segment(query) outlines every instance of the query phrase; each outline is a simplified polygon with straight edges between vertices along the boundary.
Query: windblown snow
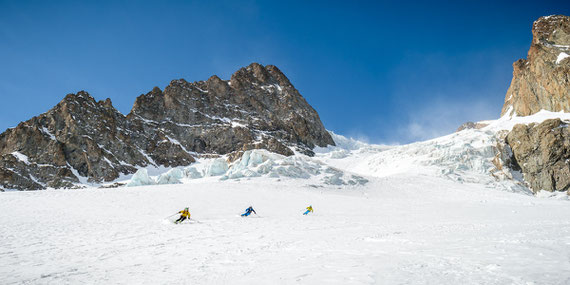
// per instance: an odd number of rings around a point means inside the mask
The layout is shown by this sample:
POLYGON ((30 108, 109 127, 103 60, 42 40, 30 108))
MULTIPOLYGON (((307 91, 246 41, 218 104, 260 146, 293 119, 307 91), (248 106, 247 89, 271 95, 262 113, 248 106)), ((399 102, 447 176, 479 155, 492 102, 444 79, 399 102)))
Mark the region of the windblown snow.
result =
MULTIPOLYGON (((498 170, 493 163, 502 132, 510 130, 515 124, 537 122, 554 116, 569 120, 570 114, 543 111, 531 117, 504 117, 498 120, 485 122, 489 126, 479 129, 470 129, 428 141, 399 146, 370 145, 333 134, 337 147, 317 148, 315 158, 299 154, 287 157, 261 150, 246 151, 239 160, 229 163, 225 157, 199 160, 190 166, 170 169, 148 168, 122 180, 129 186, 113 189, 94 188, 0 193, 0 280, 2 284, 65 284, 88 283, 111 284, 485 284, 570 284, 570 205, 566 193, 541 193, 533 196, 518 174, 505 169, 498 170), (171 222, 184 207, 189 207, 193 221, 176 225, 171 222), (244 218, 239 216, 250 205, 259 214, 244 218), (316 212, 305 216, 301 215, 310 204, 316 212)), ((13 153, 20 161, 26 158, 13 153)))

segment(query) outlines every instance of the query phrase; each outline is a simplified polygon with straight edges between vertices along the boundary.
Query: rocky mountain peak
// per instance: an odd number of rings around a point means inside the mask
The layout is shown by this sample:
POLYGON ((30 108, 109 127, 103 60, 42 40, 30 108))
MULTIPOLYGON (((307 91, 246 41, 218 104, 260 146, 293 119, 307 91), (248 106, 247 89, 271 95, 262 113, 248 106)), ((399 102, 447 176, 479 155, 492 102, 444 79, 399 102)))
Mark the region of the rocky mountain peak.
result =
POLYGON ((267 68, 266 69, 271 76, 276 79, 279 84, 283 86, 291 86, 291 84, 288 78, 283 74, 279 68, 273 65, 269 65, 265 67, 267 68))
POLYGON ((101 108, 111 108, 114 110, 110 97, 104 100, 98 101, 87 92, 82 90, 76 93, 71 93, 65 96, 63 100, 56 105, 53 110, 60 109, 64 109, 70 112, 86 112, 87 110, 101 108))
POLYGON ((269 65, 265 67, 257 63, 253 63, 248 66, 240 69, 233 74, 232 75, 230 81, 230 85, 236 88, 240 88, 244 86, 253 85, 264 85, 279 84, 285 86, 291 85, 288 81, 284 82, 282 78, 285 77, 280 70, 273 66, 269 65))
POLYGON ((256 79, 262 83, 267 83, 271 78, 270 74, 268 72, 265 68, 265 67, 257 63, 253 63, 248 66, 235 73, 239 74, 242 70, 247 74, 252 76, 256 79))
POLYGON ((67 94, 62 101, 63 102, 82 102, 86 101, 91 102, 95 102, 95 99, 87 92, 83 90, 81 90, 80 92, 67 94))
POLYGON ((254 63, 235 72, 228 82, 214 75, 205 81, 189 82, 183 79, 174 80, 162 90, 157 87, 137 97, 129 114, 125 116, 114 108, 110 99, 98 102, 88 93, 84 91, 68 95, 52 109, 0 134, 0 189, 35 189, 71 187, 80 181, 102 182, 114 180, 122 174, 134 173, 138 168, 150 165, 172 167, 189 165, 199 156, 226 155, 235 159, 245 150, 262 148, 285 155, 292 155, 294 150, 310 155, 315 146, 334 145, 334 141, 322 124, 318 115, 277 67, 254 63))
POLYGON ((516 61, 513 65, 513 78, 506 95, 501 115, 508 115, 527 116, 535 113, 543 109, 551 111, 570 111, 570 17, 561 15, 554 15, 540 18, 534 22, 532 30, 533 38, 527 58, 516 61))
POLYGON ((570 17, 562 15, 543 16, 533 23, 532 33, 533 35, 533 44, 541 44, 546 46, 551 45, 564 45, 570 43, 570 17))
POLYGON ((107 108, 113 108, 112 102, 110 98, 106 98, 104 102, 103 101, 103 106, 107 108))

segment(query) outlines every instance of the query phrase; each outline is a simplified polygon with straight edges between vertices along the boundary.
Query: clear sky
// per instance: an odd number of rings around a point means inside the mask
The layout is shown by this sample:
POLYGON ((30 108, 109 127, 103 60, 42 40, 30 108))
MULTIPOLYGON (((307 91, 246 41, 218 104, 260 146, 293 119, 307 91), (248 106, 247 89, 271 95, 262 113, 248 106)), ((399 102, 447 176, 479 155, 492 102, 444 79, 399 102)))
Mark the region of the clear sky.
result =
POLYGON ((97 99, 111 98, 115 107, 125 114, 129 112, 136 97, 158 85, 162 90, 173 79, 184 78, 189 81, 205 80, 215 74, 227 80, 235 70, 254 62, 277 65, 319 114, 326 128, 338 133, 378 143, 406 143, 451 133, 463 122, 498 118, 512 75, 512 62, 526 56, 531 40, 532 22, 542 15, 570 14, 570 1, 395 1, 391 2, 373 1, 147 1, 0 1, 0 131, 48 110, 69 93, 85 90, 97 99))

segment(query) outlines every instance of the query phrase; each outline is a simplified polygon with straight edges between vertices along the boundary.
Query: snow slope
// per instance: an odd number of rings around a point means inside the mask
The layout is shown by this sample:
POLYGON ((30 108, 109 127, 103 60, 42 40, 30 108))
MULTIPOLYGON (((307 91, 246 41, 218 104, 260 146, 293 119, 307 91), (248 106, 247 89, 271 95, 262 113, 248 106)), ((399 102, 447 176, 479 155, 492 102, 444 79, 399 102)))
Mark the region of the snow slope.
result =
POLYGON ((143 169, 133 176, 124 178, 132 187, 109 189, 52 190, 28 192, 4 192, 0 196, 0 284, 71 284, 84 283, 107 284, 481 284, 570 284, 570 203, 566 194, 543 192, 533 196, 516 177, 516 173, 494 171, 492 162, 500 131, 508 130, 518 123, 538 122, 551 117, 570 119, 570 114, 542 112, 534 116, 506 118, 487 122, 488 126, 478 130, 466 130, 433 140, 400 146, 370 145, 333 134, 337 147, 321 148, 313 158, 300 155, 285 157, 260 150, 251 151, 230 165, 223 159, 202 159, 190 167, 170 169, 143 169), (173 225, 174 213, 189 206, 195 222, 173 225), (238 216, 251 204, 259 215, 244 219, 238 216), (316 213, 303 217, 304 207, 312 204, 316 213))
POLYGON ((448 179, 425 176, 395 176, 373 179, 365 186, 350 188, 335 186, 314 187, 305 180, 265 178, 219 181, 214 178, 194 180, 185 184, 133 187, 118 189, 49 190, 45 191, 3 193, 0 200, 0 239, 0 279, 2 284, 68 284, 87 283, 110 284, 450 284, 562 284, 570 282, 570 209, 567 200, 547 199, 486 189, 477 184, 456 182, 448 179), (201 223, 174 225, 164 218, 189 205, 193 217, 201 223), (251 204, 260 216, 241 218, 238 214, 251 204), (314 215, 302 216, 302 210, 311 203, 315 209, 314 215))
MULTIPOLYGON (((469 182, 481 184, 482 187, 506 191, 532 194, 523 182, 521 174, 507 169, 498 169, 492 162, 498 152, 497 147, 503 140, 504 135, 517 124, 527 124, 541 122, 547 119, 558 118, 565 120, 570 120, 570 113, 543 111, 530 116, 524 117, 511 117, 505 116, 497 120, 479 122, 488 126, 478 129, 468 129, 445 136, 426 141, 399 146, 379 146, 367 145, 356 148, 345 148, 346 143, 337 148, 319 149, 318 157, 327 164, 348 171, 367 176, 383 177, 400 174, 421 174, 438 177, 442 177, 460 182, 469 182), (343 152, 342 159, 339 158, 338 152, 343 152)), ((336 140, 338 135, 334 136, 336 140)))

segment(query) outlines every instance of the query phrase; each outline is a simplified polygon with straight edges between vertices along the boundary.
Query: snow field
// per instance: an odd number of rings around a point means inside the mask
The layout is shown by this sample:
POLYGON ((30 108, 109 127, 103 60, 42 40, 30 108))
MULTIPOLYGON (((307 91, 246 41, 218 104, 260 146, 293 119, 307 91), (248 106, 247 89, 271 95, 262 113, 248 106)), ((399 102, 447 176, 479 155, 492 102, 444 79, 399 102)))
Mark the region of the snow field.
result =
POLYGON ((570 282, 570 208, 567 200, 543 199, 486 188, 478 184, 456 182, 448 179, 417 175, 396 175, 392 177, 375 178, 363 187, 318 186, 310 180, 265 178, 220 181, 214 177, 195 180, 185 184, 105 189, 63 190, 4 193, 0 200, 0 241, 0 284, 98 283, 106 284, 370 284, 562 284, 570 282), (187 206, 198 223, 174 225, 165 218, 187 206), (238 216, 251 204, 261 217, 242 218, 238 216), (305 206, 313 205, 316 213, 302 217, 305 206))
POLYGON ((500 119, 480 122, 488 125, 480 129, 468 129, 435 139, 399 146, 369 145, 332 133, 334 140, 340 142, 337 147, 331 147, 317 149, 317 157, 326 164, 337 168, 364 176, 385 177, 401 174, 414 174, 441 177, 459 182, 478 183, 498 190, 523 193, 528 195, 532 194, 522 179, 522 174, 505 168, 499 170, 492 162, 498 152, 497 145, 503 140, 503 136, 517 124, 539 123, 547 119, 559 118, 570 122, 570 113, 558 112, 551 112, 543 110, 531 116, 522 117, 512 116, 505 116, 500 119))

